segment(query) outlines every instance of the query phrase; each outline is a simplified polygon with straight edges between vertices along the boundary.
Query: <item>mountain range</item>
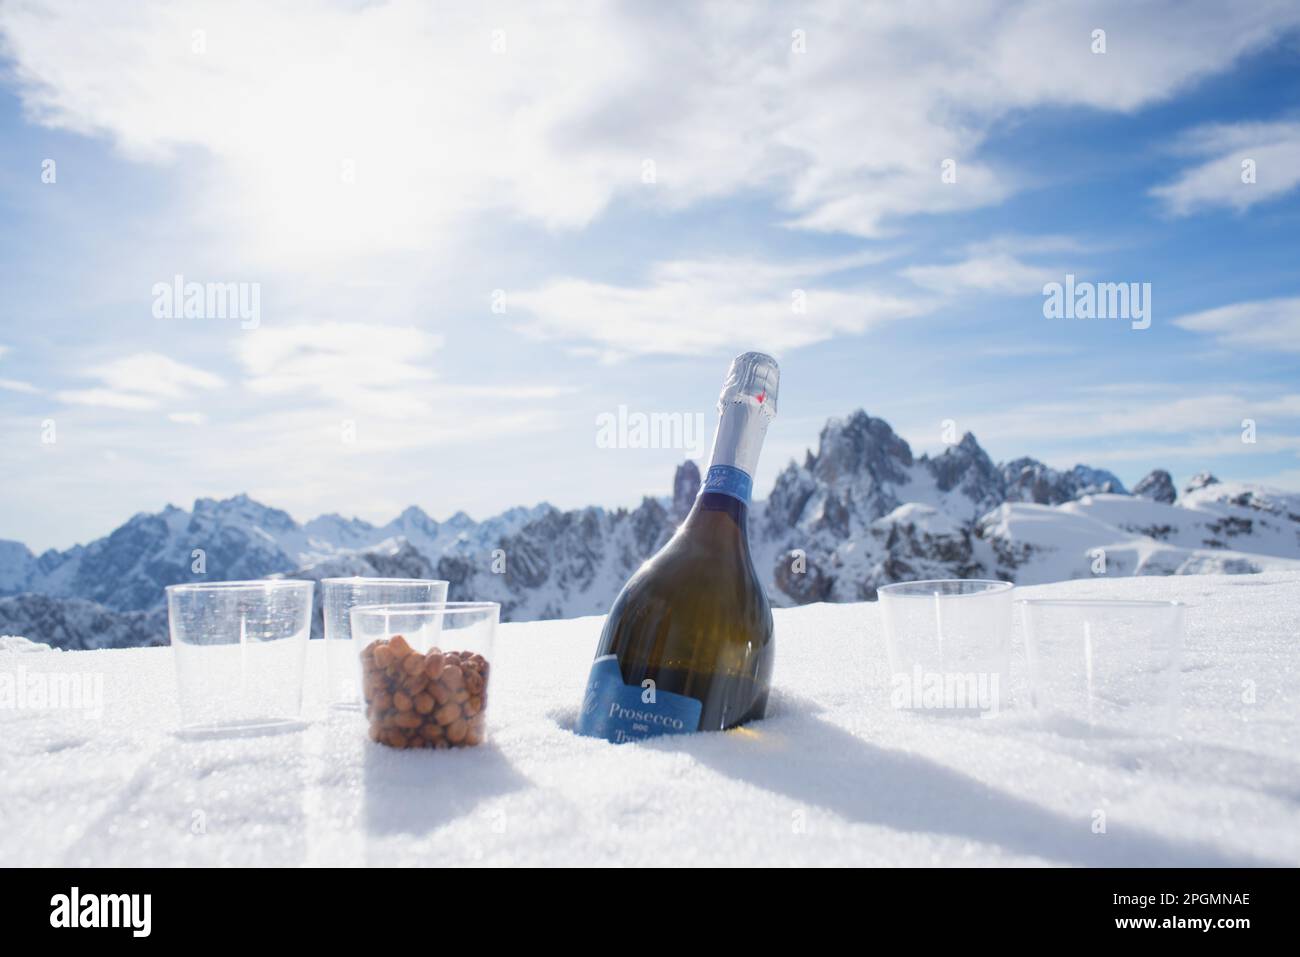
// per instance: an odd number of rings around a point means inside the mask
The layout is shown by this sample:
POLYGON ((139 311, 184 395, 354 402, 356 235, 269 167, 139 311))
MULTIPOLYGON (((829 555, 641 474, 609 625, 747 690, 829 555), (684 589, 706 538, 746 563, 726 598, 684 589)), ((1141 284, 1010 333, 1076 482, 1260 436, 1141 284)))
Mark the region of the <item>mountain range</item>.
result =
MULTIPOLYGON (((1093 576, 1240 573, 1300 568, 1300 495, 1200 474, 1179 495, 1167 471, 1155 470, 1129 491, 1113 473, 1080 465, 1064 472, 1027 457, 996 465, 969 432, 938 455, 917 457, 886 421, 859 411, 824 426, 816 450, 783 469, 766 499, 755 501, 750 513, 751 549, 774 605, 873 599, 878 586, 900 580, 960 577, 999 578, 1025 584, 1093 576)), ((452 599, 499 600, 506 621, 603 614, 628 576, 671 536, 698 493, 700 470, 689 460, 675 470, 670 495, 645 499, 633 509, 516 507, 479 522, 460 512, 439 523, 414 505, 383 526, 329 513, 299 525, 289 514, 240 495, 224 500, 198 499, 189 511, 169 505, 158 513, 139 513, 111 533, 91 543, 35 555, 21 543, 0 540, 0 634, 15 634, 69 649, 167 643, 164 587, 172 583, 274 577, 322 578, 338 575, 446 578, 452 599)))

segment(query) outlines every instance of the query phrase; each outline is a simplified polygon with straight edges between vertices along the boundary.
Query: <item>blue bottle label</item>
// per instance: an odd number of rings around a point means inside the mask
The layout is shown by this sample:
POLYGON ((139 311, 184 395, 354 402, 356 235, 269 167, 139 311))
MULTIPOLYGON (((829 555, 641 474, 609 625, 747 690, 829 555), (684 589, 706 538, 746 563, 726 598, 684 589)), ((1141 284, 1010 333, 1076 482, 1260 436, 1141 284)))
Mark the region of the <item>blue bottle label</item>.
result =
POLYGON ((606 655, 594 660, 576 729, 578 733, 620 743, 666 734, 689 733, 698 730, 702 707, 699 700, 684 695, 624 684, 616 655, 606 655))
POLYGON ((701 493, 714 492, 729 495, 748 504, 752 493, 752 477, 738 467, 727 465, 711 465, 707 472, 705 480, 701 488, 701 493))

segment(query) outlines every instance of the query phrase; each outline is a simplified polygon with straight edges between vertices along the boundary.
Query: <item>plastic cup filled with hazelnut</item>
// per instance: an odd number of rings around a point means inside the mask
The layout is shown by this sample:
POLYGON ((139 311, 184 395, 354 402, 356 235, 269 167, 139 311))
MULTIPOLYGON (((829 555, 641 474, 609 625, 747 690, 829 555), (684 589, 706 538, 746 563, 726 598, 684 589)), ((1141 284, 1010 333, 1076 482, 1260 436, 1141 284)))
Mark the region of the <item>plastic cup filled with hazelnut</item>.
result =
POLYGON ((446 602, 360 606, 351 609, 352 639, 360 654, 362 690, 370 740, 395 749, 445 749, 480 745, 487 738, 487 708, 493 645, 500 607, 496 603, 446 602))

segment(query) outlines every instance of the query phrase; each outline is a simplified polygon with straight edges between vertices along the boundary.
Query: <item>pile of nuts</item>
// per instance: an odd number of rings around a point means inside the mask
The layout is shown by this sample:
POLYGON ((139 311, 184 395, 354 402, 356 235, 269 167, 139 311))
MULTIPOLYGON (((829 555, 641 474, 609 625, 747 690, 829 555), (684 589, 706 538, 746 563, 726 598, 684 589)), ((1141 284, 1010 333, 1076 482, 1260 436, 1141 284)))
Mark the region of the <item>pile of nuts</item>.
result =
POLYGON ((433 647, 425 654, 415 651, 401 634, 387 640, 375 640, 362 651, 363 687, 372 740, 394 748, 447 748, 479 745, 484 739, 488 662, 480 655, 467 652, 445 652, 433 647))

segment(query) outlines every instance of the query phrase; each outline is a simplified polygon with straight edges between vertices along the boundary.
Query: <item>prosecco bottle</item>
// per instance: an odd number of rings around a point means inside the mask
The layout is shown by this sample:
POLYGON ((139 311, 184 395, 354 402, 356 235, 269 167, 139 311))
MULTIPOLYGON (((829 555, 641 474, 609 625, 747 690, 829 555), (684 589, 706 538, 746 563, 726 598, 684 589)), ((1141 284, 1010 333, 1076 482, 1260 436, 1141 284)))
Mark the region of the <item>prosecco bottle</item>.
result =
POLYGON ((726 729, 764 716, 774 658, 772 610, 752 564, 747 533, 747 519, 754 472, 766 429, 776 412, 779 370, 772 356, 750 351, 733 359, 719 401, 720 416, 709 467, 691 512, 665 546, 633 574, 614 602, 601 635, 577 723, 578 732, 620 743, 660 734, 726 729))

